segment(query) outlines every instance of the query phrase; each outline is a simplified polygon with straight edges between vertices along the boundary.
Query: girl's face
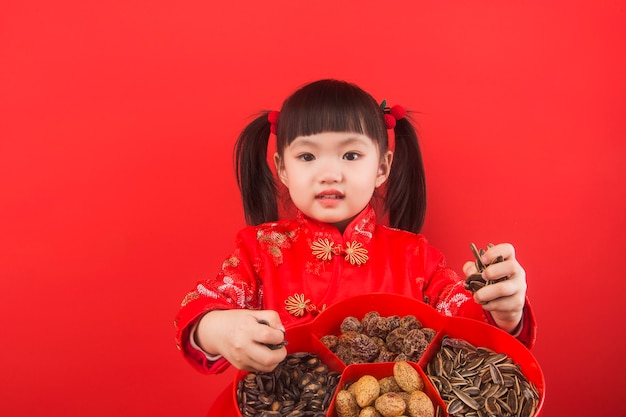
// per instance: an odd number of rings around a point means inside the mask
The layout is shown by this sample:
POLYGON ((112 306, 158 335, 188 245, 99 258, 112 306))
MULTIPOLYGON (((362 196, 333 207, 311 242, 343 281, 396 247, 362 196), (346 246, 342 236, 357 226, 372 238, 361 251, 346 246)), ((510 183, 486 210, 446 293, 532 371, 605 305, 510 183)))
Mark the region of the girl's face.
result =
POLYGON ((278 154, 274 156, 278 175, 289 191, 290 196, 296 207, 306 215, 316 220, 333 224, 342 232, 349 222, 366 207, 373 195, 375 189, 383 184, 387 178, 392 160, 392 152, 388 151, 381 157, 378 147, 371 138, 362 134, 342 132, 326 132, 318 134, 298 137, 285 148, 282 159, 278 154))

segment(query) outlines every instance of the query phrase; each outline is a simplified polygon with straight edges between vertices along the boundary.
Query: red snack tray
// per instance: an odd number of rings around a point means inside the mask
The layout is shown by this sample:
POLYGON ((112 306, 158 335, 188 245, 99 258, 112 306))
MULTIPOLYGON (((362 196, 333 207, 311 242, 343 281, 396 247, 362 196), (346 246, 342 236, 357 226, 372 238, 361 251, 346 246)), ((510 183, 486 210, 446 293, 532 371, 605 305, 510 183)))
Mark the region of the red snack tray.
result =
MULTIPOLYGON (((316 353, 331 370, 342 373, 338 389, 356 380, 363 375, 372 375, 378 378, 393 375, 393 362, 346 365, 319 340, 323 336, 331 334, 340 335, 339 329, 344 317, 353 316, 360 320, 368 312, 377 311, 382 317, 414 315, 424 326, 435 330, 437 334, 417 363, 411 363, 418 371, 425 381, 424 391, 433 401, 435 407, 441 407, 445 412, 445 404, 425 373, 426 366, 439 350, 443 336, 464 340, 477 347, 485 347, 499 353, 505 353, 519 365, 524 376, 535 385, 539 394, 539 400, 534 417, 540 417, 545 395, 545 381, 543 373, 536 359, 524 345, 507 333, 486 323, 467 318, 443 316, 431 307, 420 301, 402 295, 375 293, 352 297, 329 307, 311 322, 307 324, 290 328, 286 330, 287 350, 289 354, 302 351, 316 353)), ((233 407, 237 416, 241 417, 237 403, 236 390, 237 382, 248 373, 240 370, 236 375, 232 392, 233 407)), ((333 398, 327 416, 336 417, 333 398)), ((443 411, 442 416, 448 415, 443 411)))

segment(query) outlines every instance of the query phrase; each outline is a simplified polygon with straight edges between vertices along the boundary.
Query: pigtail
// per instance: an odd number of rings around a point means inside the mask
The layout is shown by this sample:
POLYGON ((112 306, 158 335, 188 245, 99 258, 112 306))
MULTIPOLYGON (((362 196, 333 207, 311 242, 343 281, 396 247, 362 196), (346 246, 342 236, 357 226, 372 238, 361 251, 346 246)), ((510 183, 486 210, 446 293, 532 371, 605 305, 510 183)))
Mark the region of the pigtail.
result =
POLYGON ((276 183, 272 172, 267 162, 267 152, 270 133, 270 124, 268 120, 268 112, 264 112, 255 119, 242 131, 237 140, 234 152, 234 162, 238 185, 241 194, 246 222, 249 225, 256 225, 266 222, 278 220, 278 214, 276 194, 276 183))
POLYGON ((394 129, 395 139, 395 146, 394 157, 387 184, 385 207, 389 217, 389 226, 409 231, 419 233, 424 222, 426 207, 426 189, 424 168, 416 130, 408 118, 398 119, 394 129))

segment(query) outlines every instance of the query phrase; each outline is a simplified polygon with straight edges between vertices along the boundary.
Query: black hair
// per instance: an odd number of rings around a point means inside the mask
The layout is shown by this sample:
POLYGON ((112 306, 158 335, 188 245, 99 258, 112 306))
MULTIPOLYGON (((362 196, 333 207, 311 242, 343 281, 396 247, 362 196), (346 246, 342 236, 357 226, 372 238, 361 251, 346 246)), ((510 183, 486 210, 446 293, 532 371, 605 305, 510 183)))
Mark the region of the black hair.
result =
MULTIPOLYGON (((302 87, 286 99, 281 108, 276 132, 278 153, 281 157, 284 150, 295 138, 325 132, 349 132, 363 134, 371 138, 378 146, 380 155, 384 155, 389 147, 389 139, 384 117, 384 111, 370 94, 354 84, 338 80, 326 79, 313 82, 302 87)), ((426 200, 424 168, 416 130, 408 116, 398 120, 394 129, 395 143, 394 156, 384 193, 382 206, 391 227, 418 233, 421 229, 425 217, 426 200)), ((276 179, 267 161, 267 152, 271 125, 268 119, 269 111, 264 111, 248 124, 238 137, 234 152, 235 168, 247 223, 253 225, 278 220, 278 205, 279 195, 276 179)))

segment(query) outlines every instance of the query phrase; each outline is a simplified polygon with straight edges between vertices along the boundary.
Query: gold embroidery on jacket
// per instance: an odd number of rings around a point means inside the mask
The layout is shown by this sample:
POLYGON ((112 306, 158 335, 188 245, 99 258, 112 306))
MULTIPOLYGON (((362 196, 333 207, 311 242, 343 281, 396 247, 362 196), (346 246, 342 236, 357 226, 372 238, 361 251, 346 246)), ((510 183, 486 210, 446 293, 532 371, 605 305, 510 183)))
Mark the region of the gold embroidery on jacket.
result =
POLYGON ((368 252, 367 249, 363 248, 361 243, 355 241, 347 243, 347 247, 345 251, 346 254, 345 259, 353 265, 360 265, 365 263, 369 259, 367 255, 368 252))
POLYGON ((348 242, 345 249, 345 251, 341 245, 335 245, 335 243, 326 238, 321 238, 312 243, 311 247, 313 255, 318 259, 325 261, 331 260, 333 255, 346 254, 344 259, 353 265, 359 266, 367 262, 369 258, 367 254, 368 250, 360 243, 356 241, 348 242))
POLYGON ((321 273, 325 270, 324 265, 323 263, 316 261, 307 261, 304 266, 304 272, 308 274, 315 275, 321 275, 321 273))
POLYGON ((305 313, 307 311, 307 307, 310 302, 309 298, 305 300, 304 294, 294 294, 293 296, 289 296, 285 301, 286 309, 289 313, 297 317, 302 317, 305 313))
POLYGON ((312 252, 314 256, 319 259, 324 260, 330 260, 332 257, 334 242, 326 238, 320 238, 311 245, 312 252))
POLYGON ((231 267, 234 268, 238 266, 240 262, 240 260, 235 256, 230 256, 223 264, 223 268, 231 267))
POLYGON ((184 298, 181 303, 181 307, 183 307, 193 300, 200 298, 200 294, 196 291, 191 291, 193 292, 189 292, 184 298))
POLYGON ((314 304, 311 303, 310 299, 305 299, 304 293, 297 294, 297 293, 291 296, 290 296, 284 301, 286 310, 291 314, 296 317, 302 317, 308 312, 315 314, 322 312, 326 308, 326 304, 323 304, 321 308, 317 308, 314 304))
POLYGON ((261 229, 257 231, 257 239, 261 244, 261 245, 266 247, 268 252, 273 257, 275 265, 280 265, 283 261, 283 257, 282 250, 291 247, 291 239, 295 236, 295 232, 291 231, 289 232, 281 233, 271 229, 261 229))

